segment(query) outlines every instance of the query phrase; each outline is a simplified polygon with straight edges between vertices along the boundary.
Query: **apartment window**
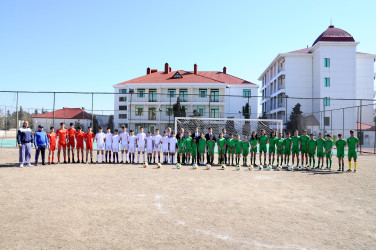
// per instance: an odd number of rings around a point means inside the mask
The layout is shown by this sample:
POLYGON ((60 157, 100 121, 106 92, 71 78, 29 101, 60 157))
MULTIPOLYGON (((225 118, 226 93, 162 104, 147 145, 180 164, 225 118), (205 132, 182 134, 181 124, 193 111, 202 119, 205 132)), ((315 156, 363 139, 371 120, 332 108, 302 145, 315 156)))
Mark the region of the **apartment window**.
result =
POLYGON ((137 92, 137 96, 140 97, 144 97, 145 95, 145 89, 138 89, 137 92))
POLYGON ((156 108, 154 105, 153 107, 149 107, 148 112, 148 120, 156 120, 157 114, 156 108))
POLYGON ((166 106, 166 115, 170 116, 173 115, 173 106, 166 106))
POLYGON ((212 106, 210 109, 210 118, 219 118, 219 107, 217 106, 212 106))
POLYGON ((168 97, 170 98, 171 97, 172 98, 176 96, 176 90, 174 89, 168 89, 168 97))
POLYGON ((127 89, 119 89, 119 93, 124 94, 128 93, 127 92, 127 89))
POLYGON ((243 98, 246 98, 251 97, 251 89, 243 89, 243 98))
POLYGON ((128 124, 126 123, 119 123, 118 127, 121 128, 124 126, 126 128, 128 128, 128 124))
POLYGON ((200 115, 200 116, 204 116, 205 114, 205 106, 197 106, 197 110, 200 115))
POLYGON ((325 97, 324 100, 324 106, 330 106, 330 98, 329 97, 325 97))
POLYGON ((330 126, 330 117, 324 117, 324 126, 330 126))
POLYGON ((127 110, 127 106, 125 105, 120 105, 119 108, 119 110, 127 110))
POLYGON ((330 87, 330 78, 325 78, 325 87, 330 87))
POLYGON ((211 100, 209 101, 214 102, 219 102, 219 89, 211 89, 211 94, 210 92, 211 98, 210 98, 211 100))
POLYGON ((207 96, 207 89, 199 89, 199 97, 204 98, 208 97, 207 96))
POLYGON ((324 58, 324 67, 330 67, 330 58, 324 58))
POLYGON ((143 115, 143 111, 144 107, 142 106, 136 106, 136 116, 142 116, 143 115))
POLYGON ((173 78, 183 78, 179 72, 176 72, 173 76, 173 78))
POLYGON ((127 119, 127 114, 119 114, 119 119, 127 119))
POLYGON ((180 101, 186 102, 188 98, 188 90, 186 89, 180 89, 179 93, 180 101))
POLYGON ((119 102, 126 102, 127 101, 127 97, 119 97, 119 102))
POLYGON ((155 89, 150 89, 149 92, 149 102, 156 102, 157 100, 157 90, 155 89))

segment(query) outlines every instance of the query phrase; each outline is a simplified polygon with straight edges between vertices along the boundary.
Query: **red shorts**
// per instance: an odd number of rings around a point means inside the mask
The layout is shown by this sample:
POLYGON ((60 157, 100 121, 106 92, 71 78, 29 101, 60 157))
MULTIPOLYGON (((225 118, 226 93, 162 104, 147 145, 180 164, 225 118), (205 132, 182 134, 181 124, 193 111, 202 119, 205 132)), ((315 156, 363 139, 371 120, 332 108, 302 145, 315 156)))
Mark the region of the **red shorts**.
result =
POLYGON ((76 149, 84 149, 84 148, 83 144, 77 144, 76 149))
POLYGON ((75 148, 75 141, 74 140, 72 141, 68 141, 67 147, 70 148, 75 148))
POLYGON ((93 144, 86 144, 86 150, 93 150, 93 144))
POLYGON ((56 147, 56 145, 50 145, 49 149, 50 153, 51 151, 55 151, 56 147))
POLYGON ((66 142, 65 142, 60 143, 59 141, 58 148, 59 149, 61 149, 62 146, 64 150, 65 148, 66 150, 67 145, 66 142))

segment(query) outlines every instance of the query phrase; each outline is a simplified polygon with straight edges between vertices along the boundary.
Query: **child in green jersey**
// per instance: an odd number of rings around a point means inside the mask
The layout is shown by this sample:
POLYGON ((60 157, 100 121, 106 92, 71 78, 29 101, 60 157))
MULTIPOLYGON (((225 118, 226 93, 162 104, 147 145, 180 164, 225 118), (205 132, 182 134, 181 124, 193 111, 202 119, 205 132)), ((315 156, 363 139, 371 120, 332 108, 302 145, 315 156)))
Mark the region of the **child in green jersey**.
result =
POLYGON ((268 148, 269 154, 269 165, 273 165, 274 164, 275 156, 275 143, 277 139, 276 137, 276 133, 277 132, 273 131, 272 130, 271 135, 269 139, 269 150, 268 148))
POLYGON ((243 162, 243 166, 247 166, 247 158, 249 150, 250 144, 249 144, 247 136, 244 136, 244 138, 242 144, 242 150, 243 162))
POLYGON ((236 160, 236 165, 238 165, 240 161, 240 157, 242 153, 242 142, 240 136, 241 135, 237 135, 237 136, 235 144, 235 148, 236 160))
POLYGON ((223 133, 220 133, 219 138, 217 141, 218 153, 218 164, 220 164, 221 165, 224 160, 226 152, 226 139, 224 137, 223 133))
POLYGON ((313 167, 315 164, 315 154, 317 146, 317 143, 315 139, 314 140, 314 135, 312 134, 310 134, 310 140, 308 142, 308 147, 309 163, 309 167, 311 167, 312 161, 313 159, 313 167))
POLYGON ((183 137, 183 133, 180 133, 179 136, 179 138, 177 142, 178 146, 178 154, 177 163, 182 163, 181 160, 182 157, 185 152, 185 139, 183 137))
POLYGON ((282 133, 279 133, 278 135, 278 139, 276 140, 277 154, 277 165, 279 165, 283 163, 283 151, 284 153, 283 149, 285 144, 284 141, 282 133))
POLYGON ((213 135, 210 135, 209 140, 207 142, 207 150, 209 159, 207 159, 208 163, 212 165, 213 165, 214 155, 215 141, 213 139, 213 135))
POLYGON ((193 137, 192 140, 191 147, 192 163, 193 164, 198 162, 196 162, 197 160, 197 146, 196 137, 193 137))
POLYGON ((185 140, 185 160, 186 160, 185 164, 190 164, 191 153, 192 147, 192 140, 191 133, 189 132, 187 132, 187 138, 185 140))
POLYGON ((350 130, 350 136, 347 140, 348 149, 348 153, 349 169, 346 171, 350 172, 352 171, 351 160, 353 157, 354 161, 354 173, 356 173, 357 169, 357 150, 359 146, 359 142, 360 142, 358 138, 354 136, 354 131, 352 130, 350 130))
POLYGON ((321 165, 321 170, 323 167, 324 163, 323 159, 324 155, 324 149, 323 151, 325 139, 324 140, 323 135, 320 131, 319 136, 320 137, 316 140, 317 146, 317 152, 318 164, 316 168, 317 169, 319 169, 320 167, 320 162, 322 163, 321 165))
POLYGON ((199 164, 203 165, 205 160, 205 152, 206 144, 206 140, 204 136, 204 133, 202 133, 201 132, 199 141, 198 146, 198 150, 200 155, 199 160, 199 164))
POLYGON ((332 139, 330 134, 327 134, 327 138, 324 143, 325 154, 326 160, 326 168, 330 170, 331 170, 332 162, 332 150, 334 143, 332 139))
POLYGON ((234 164, 233 157, 235 153, 235 140, 233 138, 233 134, 231 133, 228 140, 227 139, 228 151, 228 161, 227 161, 229 165, 235 165, 234 164), (231 164, 230 163, 231 161, 231 164))
POLYGON ((267 147, 268 137, 265 133, 265 131, 263 128, 261 131, 261 136, 259 138, 259 143, 260 165, 262 165, 262 153, 264 153, 264 165, 266 165, 266 159, 267 147))
POLYGON ((294 136, 292 138, 292 165, 294 165, 295 161, 295 156, 297 160, 296 162, 297 162, 296 166, 299 166, 299 154, 300 140, 300 136, 298 136, 299 132, 300 131, 296 130, 294 132, 294 136))
POLYGON ((347 142, 343 139, 343 135, 342 134, 338 134, 338 139, 335 144, 336 145, 337 155, 339 166, 338 172, 339 171, 344 171, 344 165, 345 149, 347 142))
POLYGON ((301 162, 303 166, 305 161, 305 166, 309 165, 308 164, 308 142, 310 139, 310 138, 307 134, 307 130, 303 130, 303 134, 300 138, 300 149, 302 160, 301 162))
POLYGON ((292 143, 291 134, 290 132, 287 132, 286 137, 284 141, 284 154, 285 156, 284 163, 286 167, 289 163, 291 152, 291 147, 292 143))
POLYGON ((256 165, 256 157, 258 141, 257 133, 254 130, 251 135, 251 138, 249 140, 251 148, 250 149, 251 157, 250 155, 251 159, 251 163, 252 165, 256 165))

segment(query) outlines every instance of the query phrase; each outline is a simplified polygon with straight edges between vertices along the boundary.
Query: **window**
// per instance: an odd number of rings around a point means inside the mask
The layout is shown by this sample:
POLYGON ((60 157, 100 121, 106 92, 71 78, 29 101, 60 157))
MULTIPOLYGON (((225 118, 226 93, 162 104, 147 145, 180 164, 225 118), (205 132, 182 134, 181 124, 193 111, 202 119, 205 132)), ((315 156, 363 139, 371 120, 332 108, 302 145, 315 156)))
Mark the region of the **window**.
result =
POLYGON ((171 106, 166 106, 166 115, 170 116, 173 115, 173 107, 171 106))
POLYGON ((120 105, 119 108, 119 110, 127 110, 127 106, 125 105, 120 105))
POLYGON ((251 97, 251 89, 243 89, 243 98, 246 98, 251 97))
POLYGON ((143 108, 145 107, 141 106, 136 106, 136 116, 142 116, 143 114, 143 108))
POLYGON ((330 98, 329 97, 325 97, 324 100, 324 106, 330 106, 330 98))
POLYGON ((148 120, 156 120, 157 115, 156 108, 155 106, 150 106, 148 110, 148 120))
POLYGON ((157 100, 157 90, 155 89, 150 89, 149 92, 149 102, 156 102, 157 100))
POLYGON ((325 87, 330 87, 330 78, 325 78, 325 87))
POLYGON ((213 102, 219 102, 219 89, 211 89, 210 97, 210 101, 213 102))
POLYGON ((197 106, 197 110, 200 115, 200 116, 204 116, 205 114, 205 106, 197 106))
POLYGON ((127 97, 119 97, 119 102, 126 102, 127 101, 127 97))
POLYGON ((188 93, 187 89, 180 89, 179 93, 180 101, 186 102, 188 98, 188 93))
POLYGON ((176 72, 173 76, 172 78, 183 78, 179 72, 176 72))
POLYGON ((324 117, 324 126, 330 126, 330 117, 324 117))
POLYGON ((119 114, 119 119, 127 119, 127 114, 119 114))
POLYGON ((176 90, 174 89, 168 89, 168 97, 170 98, 171 97, 172 98, 176 96, 176 90))
POLYGON ((219 118, 219 107, 217 106, 212 106, 210 109, 210 118, 219 118))
POLYGON ((330 67, 330 58, 324 58, 324 67, 330 67))
POLYGON ((140 97, 144 97, 145 95, 145 89, 138 89, 137 92, 137 96, 140 97))
POLYGON ((126 123, 119 123, 119 126, 117 127, 122 128, 123 126, 127 128, 128 128, 128 124, 126 123))
POLYGON ((204 98, 208 97, 207 96, 207 89, 199 89, 199 97, 204 98))
POLYGON ((127 89, 119 89, 119 93, 124 94, 128 93, 127 92, 127 89))

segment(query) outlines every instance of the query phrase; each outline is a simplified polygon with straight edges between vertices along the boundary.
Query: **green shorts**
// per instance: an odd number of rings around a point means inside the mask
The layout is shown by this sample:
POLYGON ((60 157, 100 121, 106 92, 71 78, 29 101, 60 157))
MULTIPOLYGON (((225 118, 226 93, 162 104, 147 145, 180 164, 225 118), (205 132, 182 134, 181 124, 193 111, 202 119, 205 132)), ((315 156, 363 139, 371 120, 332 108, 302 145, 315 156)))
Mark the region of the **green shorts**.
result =
POLYGON ((317 152, 317 157, 324 157, 324 152, 320 151, 321 152, 317 152))
POLYGON ((243 151, 242 153, 243 157, 247 157, 248 155, 248 149, 247 151, 243 151))
POLYGON ((235 154, 235 149, 234 147, 231 151, 230 148, 228 148, 227 153, 230 154, 235 154))
POLYGON ((210 151, 209 149, 208 151, 208 155, 214 155, 214 150, 210 151))
POLYGON ((221 149, 223 150, 218 150, 218 154, 220 155, 224 155, 225 153, 225 149, 221 149))
POLYGON ((191 148, 186 148, 185 151, 185 153, 191 153, 191 148))
POLYGON ((250 151, 252 153, 256 153, 257 151, 257 146, 254 150, 251 146, 250 151))
POLYGON ((328 158, 332 158, 332 151, 327 152, 329 153, 325 153, 325 157, 328 158))
POLYGON ((260 153, 265 152, 263 153, 267 153, 267 146, 265 145, 260 145, 259 150, 260 153))
POLYGON ((355 158, 353 159, 357 159, 357 152, 355 151, 349 151, 348 154, 348 159, 355 158))
POLYGON ((307 146, 302 146, 300 150, 302 154, 304 154, 308 153, 307 146))
POLYGON ((284 150, 282 148, 281 150, 277 149, 277 155, 283 155, 284 154, 284 150))
POLYGON ((241 148, 239 149, 235 149, 236 153, 237 154, 241 154, 242 153, 242 149, 241 148))
POLYGON ((201 149, 203 148, 199 148, 199 153, 205 153, 205 148, 201 149))
POLYGON ((292 154, 299 154, 299 147, 292 147, 292 154))
POLYGON ((185 150, 183 149, 178 149, 178 153, 185 153, 185 150))
POLYGON ((338 153, 337 151, 337 158, 344 158, 345 157, 345 153, 343 152, 338 153))
POLYGON ((276 148, 274 147, 269 147, 269 153, 275 153, 276 152, 276 148))
POLYGON ((289 150, 285 150, 284 153, 286 155, 291 155, 291 151, 289 150))
POLYGON ((192 158, 193 157, 197 156, 197 151, 195 150, 193 150, 191 156, 192 154, 192 158))
POLYGON ((315 152, 308 152, 308 156, 311 157, 315 157, 315 152))

